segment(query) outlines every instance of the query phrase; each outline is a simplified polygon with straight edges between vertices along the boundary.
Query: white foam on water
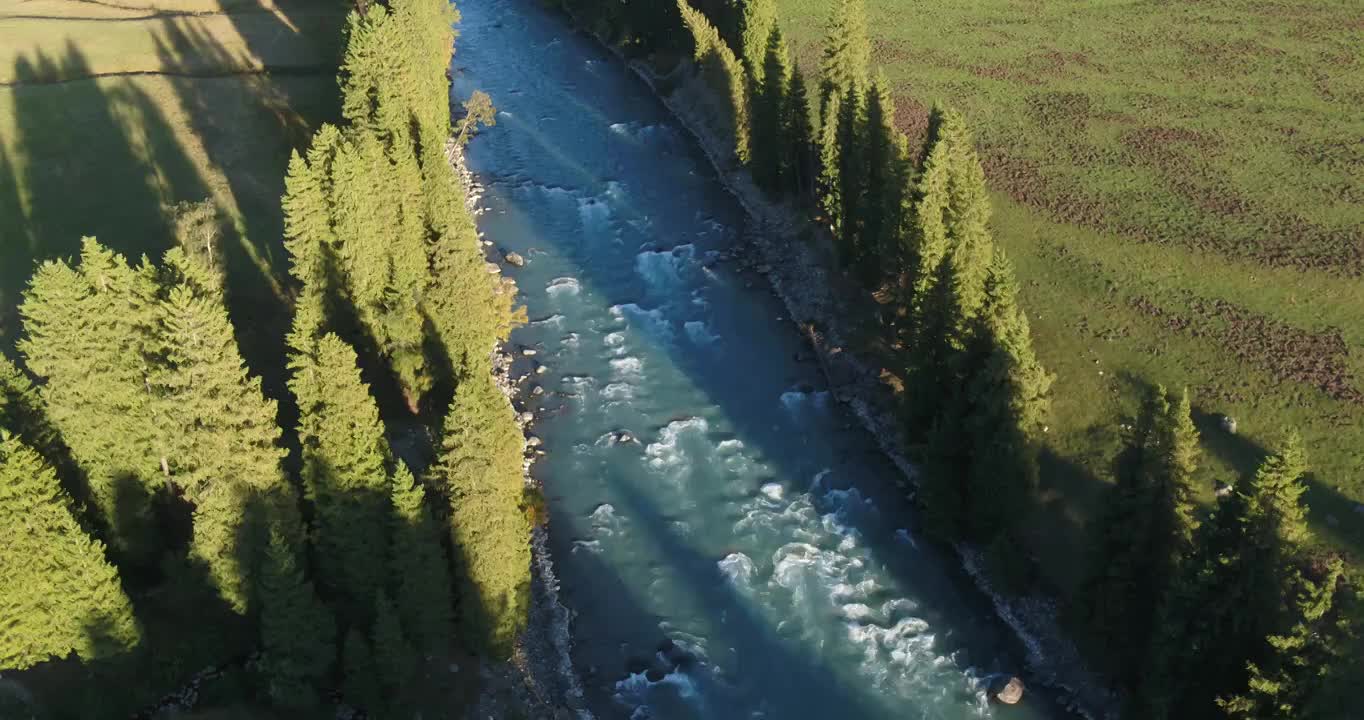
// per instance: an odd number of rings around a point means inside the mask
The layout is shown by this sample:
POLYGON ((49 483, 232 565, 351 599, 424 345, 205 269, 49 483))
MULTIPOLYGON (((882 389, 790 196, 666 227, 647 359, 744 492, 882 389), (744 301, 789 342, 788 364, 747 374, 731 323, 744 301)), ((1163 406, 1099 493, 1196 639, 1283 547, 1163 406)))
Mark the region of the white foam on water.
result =
POLYGON ((546 287, 547 294, 552 297, 557 298, 563 295, 578 295, 580 291, 580 283, 576 278, 568 277, 558 277, 549 282, 546 287))
POLYGON ((737 452, 743 450, 745 446, 741 440, 735 439, 727 439, 717 443, 717 451, 721 453, 737 452))
POLYGON ((650 291, 663 296, 671 296, 683 282, 683 278, 688 269, 695 266, 695 247, 691 244, 682 244, 667 250, 644 250, 636 255, 635 266, 636 271, 644 280, 650 291))
POLYGON ((605 386, 602 390, 601 394, 606 400, 620 401, 632 399, 635 395, 635 389, 632 385, 622 382, 613 382, 605 386))
POLYGON ((561 339, 561 344, 568 349, 575 349, 579 347, 580 341, 578 333, 574 332, 570 332, 561 339))
POLYGON ((870 619, 873 614, 872 608, 865 604, 861 603, 850 603, 842 606, 841 610, 843 614, 847 619, 861 621, 870 619))
POLYGON ((650 467, 660 470, 679 467, 684 460, 683 451, 680 445, 680 440, 685 434, 692 433, 704 434, 709 428, 707 421, 697 416, 671 422, 661 430, 657 441, 646 446, 645 452, 650 467))
POLYGON ((785 494, 785 489, 780 483, 767 483, 760 487, 760 492, 766 497, 774 501, 778 501, 782 500, 785 494))
POLYGON ((820 410, 827 408, 829 396, 829 391, 806 392, 795 390, 791 390, 782 393, 779 400, 787 412, 793 415, 797 415, 809 409, 820 410))
POLYGON ((528 324, 535 326, 547 326, 562 329, 565 317, 560 314, 554 314, 544 318, 532 321, 528 324))
POLYGON ((603 338, 604 344, 608 347, 616 348, 625 344, 625 337, 624 332, 616 331, 608 334, 603 338))
POLYGON ((610 311, 616 319, 628 322, 631 327, 641 329, 648 334, 665 341, 670 341, 673 335, 672 325, 664 315, 662 310, 658 308, 645 310, 636 303, 624 303, 611 306, 610 311))
POLYGON ((643 363, 638 357, 630 356, 624 357, 614 358, 609 361, 609 365, 612 371, 617 377, 630 378, 638 378, 642 376, 643 372, 643 363))
POLYGON ((742 552, 732 552, 717 563, 720 570, 734 585, 746 588, 750 586, 755 567, 752 559, 742 552))
POLYGON ((691 701, 699 700, 698 690, 692 678, 680 668, 665 675, 658 681, 650 681, 645 673, 633 673, 615 684, 615 699, 628 707, 641 709, 648 703, 649 695, 658 688, 668 688, 680 698, 691 701))
POLYGON ((577 554, 580 551, 584 551, 599 555, 602 551, 600 540, 573 540, 571 553, 577 554))
POLYGON ((561 378, 561 384, 566 392, 576 395, 583 395, 592 389, 596 384, 595 379, 589 376, 583 375, 567 375, 561 378))
POLYGON ((718 336, 712 333, 706 322, 697 320, 698 321, 685 321, 684 328, 689 338, 694 344, 703 346, 712 344, 718 340, 718 336))

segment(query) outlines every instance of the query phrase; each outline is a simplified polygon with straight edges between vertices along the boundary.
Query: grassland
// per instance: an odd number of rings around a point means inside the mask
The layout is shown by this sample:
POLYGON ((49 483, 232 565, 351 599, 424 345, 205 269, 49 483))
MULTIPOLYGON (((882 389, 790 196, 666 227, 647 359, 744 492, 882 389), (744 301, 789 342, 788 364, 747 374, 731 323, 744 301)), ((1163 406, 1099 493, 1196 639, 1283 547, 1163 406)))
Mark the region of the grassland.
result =
POLYGON ((10 347, 19 330, 14 309, 36 261, 73 254, 82 235, 93 235, 129 256, 157 256, 171 244, 174 204, 211 199, 225 220, 231 309, 250 363, 270 380, 284 326, 285 273, 279 200, 290 150, 304 145, 310 129, 337 114, 338 92, 335 77, 346 4, 340 0, 21 0, 0 6, 0 347, 10 347))
MULTIPOLYGON (((1311 448, 1310 516, 1320 539, 1364 561, 1364 286, 1364 70, 1364 7, 1357 2, 1219 0, 1180 4, 1091 0, 1059 2, 868 0, 876 62, 895 86, 899 125, 920 143, 931 105, 942 102, 965 111, 975 131, 995 199, 995 234, 1017 265, 1039 353, 1058 376, 1038 514, 1029 540, 1047 579, 1065 595, 1075 592, 1085 573, 1085 553, 1111 481, 1110 465, 1144 390, 1154 384, 1190 387, 1203 440, 1207 499, 1215 483, 1252 470, 1289 428, 1299 428, 1311 448), (1236 434, 1221 428, 1223 415, 1237 419, 1236 434)), ((816 68, 830 0, 778 0, 784 25, 805 68, 816 68)))
MULTIPOLYGON (((304 147, 311 130, 340 113, 336 72, 347 4, 342 0, 15 0, 0 3, 0 351, 10 352, 20 330, 15 309, 35 262, 73 254, 86 234, 131 256, 157 256, 172 244, 175 204, 210 199, 223 218, 230 308, 246 357, 274 397, 282 397, 281 340, 288 321, 280 197, 290 151, 304 147)), ((204 667, 234 660, 249 650, 249 635, 193 589, 166 584, 132 588, 146 631, 146 662, 83 666, 59 662, 17 678, 53 717, 89 717, 91 707, 122 715, 151 703, 204 667)), ((267 717, 261 711, 235 709, 240 670, 204 688, 203 705, 222 708, 203 717, 267 717)))

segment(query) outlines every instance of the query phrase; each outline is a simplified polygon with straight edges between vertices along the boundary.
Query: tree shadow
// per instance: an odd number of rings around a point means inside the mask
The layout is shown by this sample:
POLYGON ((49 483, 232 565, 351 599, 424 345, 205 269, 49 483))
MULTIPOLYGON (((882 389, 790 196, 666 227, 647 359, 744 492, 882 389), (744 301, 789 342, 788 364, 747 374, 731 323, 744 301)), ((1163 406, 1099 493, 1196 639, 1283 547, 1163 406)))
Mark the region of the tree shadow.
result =
POLYGON ((49 78, 82 77, 92 71, 82 50, 70 41, 56 58, 40 50, 15 61, 16 85, 3 91, 12 95, 17 131, 10 156, 2 161, 16 189, 4 202, 17 205, 21 212, 4 218, 6 241, 0 244, 0 298, 3 302, 1 327, 17 329, 16 304, 37 262, 77 253, 81 236, 97 235, 106 246, 132 259, 145 254, 156 256, 169 247, 174 230, 170 208, 176 201, 202 199, 208 192, 196 169, 177 145, 173 129, 150 95, 130 81, 84 79, 49 83, 49 78))

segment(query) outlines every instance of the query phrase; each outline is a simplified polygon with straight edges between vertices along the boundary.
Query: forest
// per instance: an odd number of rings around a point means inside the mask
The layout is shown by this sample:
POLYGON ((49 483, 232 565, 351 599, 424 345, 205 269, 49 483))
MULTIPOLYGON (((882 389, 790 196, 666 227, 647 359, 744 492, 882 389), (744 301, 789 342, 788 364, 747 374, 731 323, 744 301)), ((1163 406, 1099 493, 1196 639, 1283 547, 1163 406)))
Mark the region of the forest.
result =
MULTIPOLYGON (((733 142, 731 156, 771 198, 812 219, 811 242, 828 241, 851 292, 875 296, 882 318, 880 344, 890 347, 903 432, 923 470, 916 497, 931 533, 941 541, 982 547, 995 582, 1022 596, 1047 587, 1025 541, 1031 522, 1046 521, 1039 507, 1040 463, 1053 398, 1065 381, 1044 369, 1033 346, 1028 310, 1020 305, 1020 281, 1006 252, 992 237, 995 226, 983 168, 965 115, 947 106, 932 108, 921 148, 896 126, 895 93, 875 65, 866 9, 860 0, 833 1, 816 69, 795 62, 773 0, 635 5, 562 0, 580 23, 671 79, 677 63, 690 61, 714 97, 712 113, 733 142)), ((1121 686, 1125 716, 1155 718, 1335 718, 1348 716, 1350 683, 1360 676, 1360 580, 1345 555, 1314 538, 1305 501, 1311 453, 1293 427, 1280 428, 1281 442, 1253 472, 1209 478, 1197 472, 1206 463, 1187 388, 1147 388, 1111 462, 1112 487, 1097 518, 1080 588, 1068 601, 1067 619, 1090 661, 1121 686)))
MULTIPOLYGON (((292 718, 327 712, 335 696, 372 717, 448 716, 462 687, 449 668, 457 658, 505 658, 527 614, 530 521, 522 466, 523 436, 492 374, 491 351, 522 318, 507 285, 488 273, 462 182, 450 165, 478 122, 491 121, 485 96, 452 125, 446 76, 458 14, 443 0, 396 0, 350 13, 341 71, 342 121, 322 126, 289 163, 282 203, 294 298, 287 344, 288 399, 268 399, 243 359, 229 314, 222 226, 211 203, 180 206, 171 249, 158 258, 127 258, 87 236, 75 258, 45 261, 32 273, 19 308, 23 331, 17 360, 0 359, 0 629, 0 668, 58 690, 45 710, 55 717, 125 717, 146 711, 208 661, 228 701, 274 708, 292 718)), ((5 718, 39 712, 6 696, 5 718)))

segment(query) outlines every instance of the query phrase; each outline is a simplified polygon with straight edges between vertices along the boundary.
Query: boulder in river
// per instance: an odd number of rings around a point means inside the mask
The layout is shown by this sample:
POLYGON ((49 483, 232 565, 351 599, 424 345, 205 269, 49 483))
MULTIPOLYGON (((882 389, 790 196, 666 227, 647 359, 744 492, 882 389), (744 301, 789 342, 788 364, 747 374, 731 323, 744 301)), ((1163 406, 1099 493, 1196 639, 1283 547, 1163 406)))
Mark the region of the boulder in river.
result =
POLYGON ((1012 705, 1021 701, 1024 693, 1024 685, 1021 679, 1016 676, 1002 676, 991 686, 991 695, 1001 703, 1012 705))
POLYGON ((524 257, 517 253, 512 251, 506 251, 503 256, 507 264, 517 267, 524 267, 526 263, 524 257))

